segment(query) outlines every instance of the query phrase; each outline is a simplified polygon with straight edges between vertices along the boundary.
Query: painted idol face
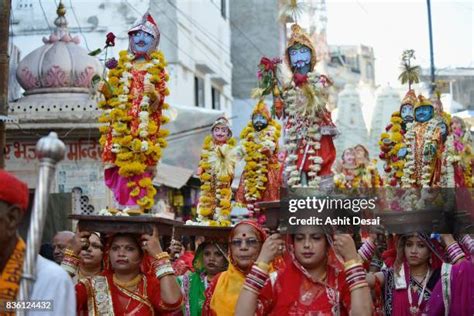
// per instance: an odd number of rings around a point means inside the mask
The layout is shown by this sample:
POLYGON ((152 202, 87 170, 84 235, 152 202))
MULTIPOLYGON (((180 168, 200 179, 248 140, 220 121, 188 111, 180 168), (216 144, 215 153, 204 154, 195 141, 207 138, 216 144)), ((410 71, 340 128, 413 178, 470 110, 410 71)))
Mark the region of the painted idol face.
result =
POLYGON ((415 118, 417 122, 421 122, 421 123, 429 121, 433 116, 433 107, 431 106, 419 106, 415 111, 415 118))
POLYGON ((403 121, 406 122, 412 122, 414 118, 413 117, 413 105, 409 104, 406 104, 402 105, 400 114, 403 121))
POLYGON ((255 114, 252 118, 252 123, 256 131, 260 131, 267 127, 268 125, 268 120, 261 114, 255 114))
POLYGON ((219 124, 214 127, 212 131, 212 135, 215 141, 221 143, 226 142, 229 137, 230 133, 229 129, 227 126, 219 124))
POLYGON ((312 54, 310 48, 304 45, 300 44, 295 44, 288 49, 288 52, 290 60, 291 68, 296 72, 303 74, 307 74, 311 69, 311 60, 312 54))
POLYGON ((132 39, 131 44, 132 42, 132 51, 135 53, 143 54, 147 53, 151 50, 154 39, 154 37, 150 34, 146 32, 142 31, 133 32, 130 36, 132 39))

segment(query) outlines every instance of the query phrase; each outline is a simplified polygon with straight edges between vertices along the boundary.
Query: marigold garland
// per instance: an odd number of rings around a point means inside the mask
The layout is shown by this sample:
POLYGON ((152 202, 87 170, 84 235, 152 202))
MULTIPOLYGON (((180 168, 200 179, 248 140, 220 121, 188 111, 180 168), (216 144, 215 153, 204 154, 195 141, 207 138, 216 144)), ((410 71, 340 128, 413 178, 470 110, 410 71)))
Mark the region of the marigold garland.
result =
POLYGON ((257 132, 250 121, 240 135, 242 141, 242 145, 245 155, 246 164, 244 168, 244 179, 245 199, 248 203, 248 206, 253 209, 255 203, 261 199, 266 189, 267 177, 269 165, 269 157, 264 153, 267 151, 273 152, 278 150, 278 144, 281 131, 281 127, 279 123, 274 120, 270 119, 266 128, 257 132))
POLYGON ((198 222, 209 226, 230 226, 231 200, 232 194, 231 185, 234 174, 235 160, 233 150, 237 144, 235 138, 229 138, 225 144, 219 145, 215 144, 211 135, 209 135, 205 138, 204 142, 199 165, 202 170, 200 175, 201 185, 201 190, 197 212, 198 216, 198 222), (221 159, 228 159, 225 167, 219 166, 215 163, 210 163, 210 159, 216 155, 222 155, 221 159), (209 218, 213 214, 213 219, 209 218))
MULTIPOLYGON (((149 115, 154 110, 150 107, 156 96, 145 93, 140 103, 140 109, 138 115, 139 123, 137 133, 132 134, 129 123, 133 119, 129 114, 132 107, 133 96, 130 90, 134 55, 126 51, 121 51, 117 67, 109 71, 108 78, 108 84, 111 89, 111 95, 98 103, 99 108, 103 111, 98 121, 107 124, 100 127, 101 136, 100 141, 101 147, 105 145, 109 132, 112 136, 112 152, 116 154, 115 164, 119 169, 119 174, 124 177, 130 177, 143 174, 150 164, 155 165, 161 158, 162 149, 167 145, 165 139, 169 132, 161 128, 154 122, 149 120, 149 115)), ((166 84, 168 77, 165 71, 166 62, 161 51, 155 51, 150 54, 151 60, 143 66, 147 71, 144 80, 144 85, 150 84, 154 85, 162 96, 169 94, 166 84)), ((138 183, 129 181, 128 186, 132 189, 131 196, 138 196, 141 189, 146 190, 146 196, 136 201, 142 209, 150 209, 154 204, 154 197, 156 191, 149 177, 143 179, 138 183)), ((168 118, 161 114, 160 121, 160 127, 168 122, 168 118)), ((160 109, 168 109, 168 105, 164 103, 160 109)))
MULTIPOLYGON (((407 160, 398 158, 398 153, 401 149, 406 147, 404 143, 404 136, 402 133, 402 125, 403 121, 398 111, 393 113, 390 120, 390 124, 386 128, 386 132, 381 134, 379 144, 381 150, 380 159, 385 161, 385 165, 384 168, 389 185, 396 186, 401 184, 401 179, 404 173, 405 161, 407 160)), ((406 130, 410 129, 413 123, 406 123, 406 130)))

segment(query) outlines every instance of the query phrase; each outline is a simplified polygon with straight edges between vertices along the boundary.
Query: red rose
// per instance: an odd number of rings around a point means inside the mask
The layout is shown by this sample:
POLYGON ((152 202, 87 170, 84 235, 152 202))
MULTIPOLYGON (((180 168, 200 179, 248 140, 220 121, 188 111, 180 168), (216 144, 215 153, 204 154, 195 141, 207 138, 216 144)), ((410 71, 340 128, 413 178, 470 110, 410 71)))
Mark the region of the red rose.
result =
POLYGON ((115 46, 115 40, 116 36, 111 32, 109 32, 106 36, 106 47, 111 47, 115 46))
POLYGON ((390 182, 391 187, 392 186, 396 186, 397 184, 397 179, 396 178, 392 178, 390 182))
POLYGON ((296 86, 299 87, 307 83, 308 82, 308 78, 307 75, 304 75, 299 73, 295 73, 294 76, 294 81, 296 86))
POLYGON ((260 66, 261 65, 264 67, 265 71, 269 71, 273 70, 274 66, 274 65, 271 60, 266 57, 262 57, 260 62, 260 66))
POLYGON ((392 159, 393 162, 396 162, 400 159, 396 156, 393 156, 392 159))
POLYGON ((383 160, 387 157, 385 157, 385 154, 386 153, 382 152, 379 154, 379 158, 382 160, 383 160))

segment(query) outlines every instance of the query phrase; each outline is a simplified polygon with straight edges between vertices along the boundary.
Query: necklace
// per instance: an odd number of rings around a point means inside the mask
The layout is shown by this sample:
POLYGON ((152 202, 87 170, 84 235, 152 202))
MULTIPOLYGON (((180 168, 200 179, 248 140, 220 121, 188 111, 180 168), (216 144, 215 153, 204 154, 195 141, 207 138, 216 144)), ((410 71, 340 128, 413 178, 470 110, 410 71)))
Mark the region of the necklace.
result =
POLYGON ((132 280, 123 282, 123 281, 118 280, 115 274, 113 276, 113 281, 115 285, 125 288, 132 288, 137 286, 141 280, 143 275, 139 274, 135 277, 132 280))
POLYGON ((412 288, 411 281, 408 290, 409 310, 411 315, 418 315, 420 308, 421 303, 423 299, 423 295, 427 285, 428 281, 428 277, 430 274, 430 269, 428 269, 426 274, 423 280, 423 287, 418 299, 417 305, 416 306, 412 306, 412 288))

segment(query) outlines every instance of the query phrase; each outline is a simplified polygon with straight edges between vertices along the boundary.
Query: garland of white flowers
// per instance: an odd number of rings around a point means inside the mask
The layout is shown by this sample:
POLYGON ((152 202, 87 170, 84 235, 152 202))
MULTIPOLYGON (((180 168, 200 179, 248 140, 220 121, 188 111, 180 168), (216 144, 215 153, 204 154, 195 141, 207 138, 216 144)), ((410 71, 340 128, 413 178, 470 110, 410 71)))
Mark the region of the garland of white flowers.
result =
POLYGON ((458 162, 462 159, 460 154, 457 154, 454 148, 454 135, 449 135, 445 142, 445 149, 442 154, 442 166, 441 173, 442 177, 441 182, 441 187, 448 188, 455 188, 454 163, 458 162))
MULTIPOLYGON (((408 131, 406 135, 407 151, 404 176, 403 174, 402 179, 402 188, 409 188, 413 187, 416 182, 417 178, 414 178, 415 168, 416 134, 415 125, 408 127, 407 129, 408 131)), ((421 188, 429 188, 432 173, 432 169, 433 169, 431 165, 433 157, 423 154, 422 164, 421 169, 421 188)), ((439 121, 433 117, 428 124, 428 125, 423 136, 423 147, 433 142, 433 136, 435 132, 438 127, 439 121)))
POLYGON ((287 152, 285 172, 287 179, 288 186, 293 188, 297 187, 301 187, 301 174, 297 167, 297 145, 299 132, 297 127, 301 124, 305 124, 301 120, 307 120, 307 134, 302 136, 307 142, 308 149, 305 157, 311 161, 308 174, 308 187, 318 188, 321 181, 321 177, 317 176, 323 162, 322 156, 309 156, 315 154, 321 147, 320 141, 322 136, 320 130, 321 118, 318 116, 325 107, 327 101, 325 88, 318 74, 311 71, 308 75, 308 82, 305 89, 311 89, 315 102, 311 105, 305 104, 302 108, 299 102, 304 89, 298 88, 292 80, 291 84, 291 88, 286 91, 283 96, 286 103, 286 110, 288 117, 289 129, 287 126, 285 141, 287 152))

